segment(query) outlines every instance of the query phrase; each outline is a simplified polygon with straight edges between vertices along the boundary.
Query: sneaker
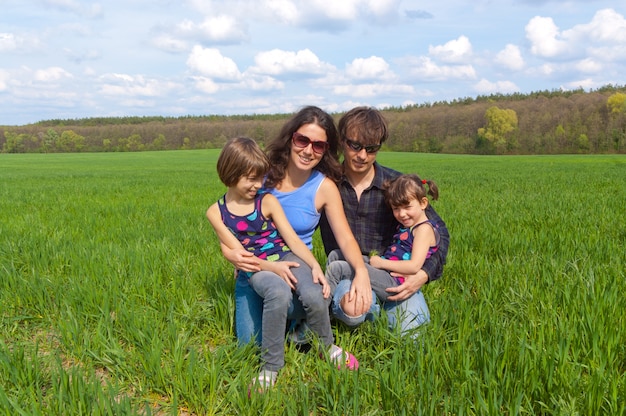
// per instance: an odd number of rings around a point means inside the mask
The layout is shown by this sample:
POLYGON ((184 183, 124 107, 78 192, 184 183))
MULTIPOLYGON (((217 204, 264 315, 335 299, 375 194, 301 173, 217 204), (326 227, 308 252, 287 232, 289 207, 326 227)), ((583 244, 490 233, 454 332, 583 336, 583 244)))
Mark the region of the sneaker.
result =
POLYGON ((251 397, 252 393, 261 394, 265 393, 269 389, 276 383, 277 376, 277 372, 265 370, 261 370, 261 371, 257 377, 254 377, 248 387, 248 397, 251 397))
POLYGON ((329 359, 336 364, 339 370, 345 369, 352 370, 357 370, 359 367, 359 363, 353 354, 350 353, 335 345, 332 345, 330 351, 329 359))

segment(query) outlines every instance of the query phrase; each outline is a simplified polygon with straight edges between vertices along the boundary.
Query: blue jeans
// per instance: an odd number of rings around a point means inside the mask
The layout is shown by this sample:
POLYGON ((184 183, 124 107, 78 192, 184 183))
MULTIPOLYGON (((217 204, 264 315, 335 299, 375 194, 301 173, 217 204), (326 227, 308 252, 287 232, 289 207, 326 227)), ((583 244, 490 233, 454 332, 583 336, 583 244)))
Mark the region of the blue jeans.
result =
MULTIPOLYGON (((235 288, 235 329, 239 344, 243 345, 247 344, 253 340, 257 345, 262 346, 262 335, 263 299, 254 289, 250 284, 249 279, 245 273, 241 272, 237 276, 235 288)), ((288 308, 287 315, 287 319, 300 320, 305 319, 307 316, 303 305, 297 293, 293 292, 292 298, 288 308)), ((297 279, 306 278, 311 279, 310 269, 304 265, 303 261, 298 260, 302 267, 291 269, 297 279)), ((283 260, 295 260, 290 257, 283 260)))
MULTIPOLYGON (((326 276, 334 290, 331 311, 334 317, 352 327, 358 326, 366 320, 371 320, 379 314, 380 308, 379 304, 373 303, 368 313, 355 317, 349 316, 341 309, 340 301, 350 290, 354 273, 349 265, 343 259, 341 252, 335 250, 329 254, 326 272, 326 276)), ((382 303, 382 307, 387 313, 389 327, 394 330, 399 324, 402 335, 406 334, 423 324, 430 321, 430 313, 423 294, 420 289, 410 297, 402 301, 389 301, 385 299, 382 303)), ((387 273, 372 273, 369 266, 371 284, 373 288, 373 300, 377 299, 376 293, 387 287, 393 286, 394 282, 390 279, 387 273)))
MULTIPOLYGON (((381 305, 387 314, 389 328, 393 329, 400 325, 400 330, 403 335, 410 332, 421 325, 430 321, 430 313, 424 297, 422 291, 420 290, 404 301, 386 301, 381 305)), ((333 300, 331 308, 333 316, 347 325, 355 328, 366 320, 372 320, 379 312, 380 306, 374 303, 368 313, 355 317, 349 316, 341 309, 339 301, 350 291, 352 280, 342 280, 337 286, 333 295, 333 300)))

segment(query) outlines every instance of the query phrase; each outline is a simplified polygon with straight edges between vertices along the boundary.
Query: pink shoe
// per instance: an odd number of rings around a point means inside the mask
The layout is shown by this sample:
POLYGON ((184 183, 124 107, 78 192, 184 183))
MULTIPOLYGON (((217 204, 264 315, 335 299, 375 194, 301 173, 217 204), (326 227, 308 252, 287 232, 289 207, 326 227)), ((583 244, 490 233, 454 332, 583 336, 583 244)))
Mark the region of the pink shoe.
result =
POLYGON ((337 348, 330 356, 331 361, 337 364, 337 368, 341 370, 341 369, 345 368, 349 370, 357 370, 359 366, 359 362, 358 361, 353 354, 345 351, 338 346, 337 348))

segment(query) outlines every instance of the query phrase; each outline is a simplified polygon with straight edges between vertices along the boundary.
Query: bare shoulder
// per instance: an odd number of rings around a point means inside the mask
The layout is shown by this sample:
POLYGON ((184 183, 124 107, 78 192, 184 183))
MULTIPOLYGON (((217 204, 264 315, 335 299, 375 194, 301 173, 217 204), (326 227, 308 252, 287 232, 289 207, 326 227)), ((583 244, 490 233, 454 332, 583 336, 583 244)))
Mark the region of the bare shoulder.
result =
POLYGON ((338 195, 338 188, 336 184, 330 179, 326 177, 322 182, 319 187, 319 191, 325 194, 330 194, 337 193, 338 195))
POLYGON ((219 210, 218 203, 216 202, 209 206, 209 207, 206 212, 206 216, 210 219, 212 216, 219 215, 219 210))

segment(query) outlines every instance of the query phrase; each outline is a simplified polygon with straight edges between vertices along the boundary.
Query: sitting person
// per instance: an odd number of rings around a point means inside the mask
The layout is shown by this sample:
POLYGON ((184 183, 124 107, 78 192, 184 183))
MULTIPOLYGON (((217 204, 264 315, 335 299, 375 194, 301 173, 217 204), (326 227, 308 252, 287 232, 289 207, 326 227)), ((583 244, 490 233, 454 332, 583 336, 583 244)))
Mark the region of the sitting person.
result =
MULTIPOLYGON (((398 224, 391 244, 382 255, 371 253, 366 264, 370 278, 373 290, 380 301, 385 302, 391 294, 386 289, 403 284, 405 280, 404 275, 416 275, 422 267, 425 260, 435 253, 439 247, 440 238, 436 223, 427 218, 425 211, 429 204, 427 192, 434 200, 438 199, 438 189, 433 181, 422 180, 416 175, 402 175, 383 185, 386 203, 391 207, 398 224), (390 274, 395 271, 395 277, 390 274), (427 184, 428 192, 424 189, 427 184)), ((340 257, 340 253, 330 253, 331 261, 328 263, 325 275, 332 286, 336 286, 342 279, 351 279, 353 274, 352 270, 348 263, 342 260, 331 260, 340 257)))
MULTIPOLYGON (((377 153, 388 137, 387 124, 379 110, 368 107, 357 107, 347 112, 339 121, 338 127, 339 138, 343 155, 343 176, 338 185, 346 215, 351 230, 359 244, 361 254, 366 255, 375 251, 381 254, 392 242, 396 221, 391 208, 384 201, 383 183, 400 176, 400 172, 378 164, 376 160, 377 153)), ((400 326, 402 333, 406 333, 430 320, 430 314, 421 287, 426 283, 431 282, 441 277, 449 245, 449 235, 446 225, 429 203, 425 211, 428 218, 436 224, 440 237, 439 249, 426 259, 420 270, 415 274, 404 274, 404 283, 384 289, 389 295, 383 305, 388 317, 390 327, 400 326)), ((339 282, 333 290, 333 314, 348 325, 355 326, 365 321, 370 311, 365 311, 352 295, 356 286, 361 287, 364 283, 346 279, 339 282)), ((339 248, 328 219, 323 214, 320 223, 321 235, 327 255, 339 248)), ((333 255, 328 258, 328 264, 338 258, 333 255)))
POLYGON ((327 350, 327 355, 342 368, 358 369, 358 360, 335 344, 330 324, 328 305, 330 290, 321 268, 312 253, 297 235, 289 223, 278 200, 268 192, 259 192, 264 177, 270 165, 266 156, 254 141, 248 138, 234 138, 227 142, 218 158, 217 169, 220 179, 228 188, 227 193, 207 209, 207 217, 217 234, 221 245, 230 249, 243 249, 253 254, 258 261, 260 272, 241 272, 236 279, 247 279, 250 285, 263 300, 263 307, 261 317, 264 335, 262 341, 262 369, 251 385, 258 387, 261 392, 275 384, 278 372, 284 365, 284 350, 285 324, 294 293, 302 303, 309 326, 327 350))

